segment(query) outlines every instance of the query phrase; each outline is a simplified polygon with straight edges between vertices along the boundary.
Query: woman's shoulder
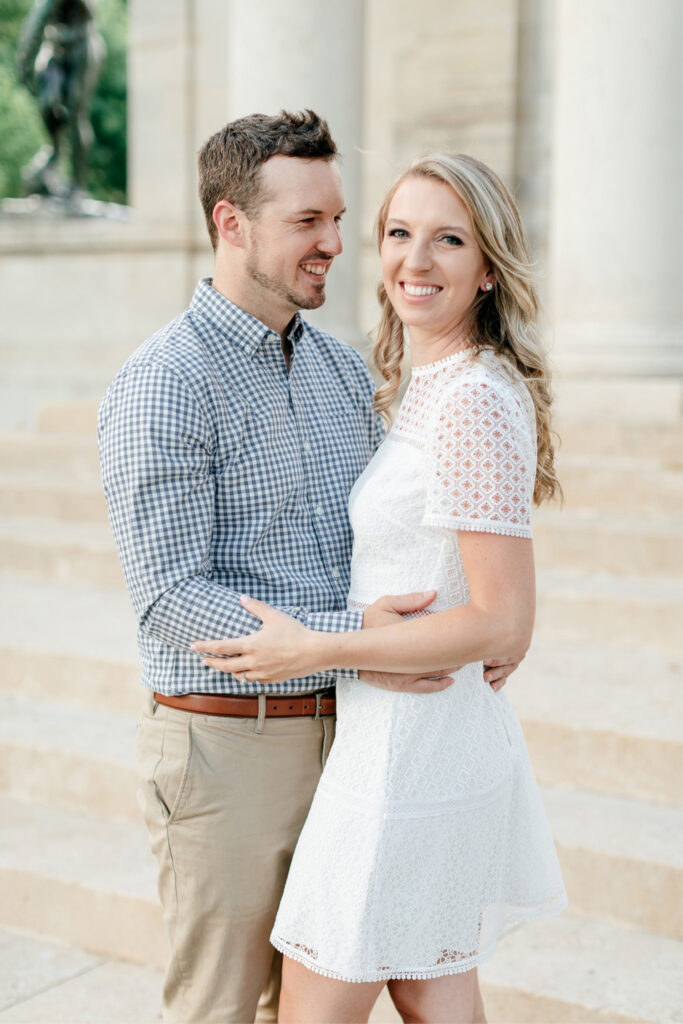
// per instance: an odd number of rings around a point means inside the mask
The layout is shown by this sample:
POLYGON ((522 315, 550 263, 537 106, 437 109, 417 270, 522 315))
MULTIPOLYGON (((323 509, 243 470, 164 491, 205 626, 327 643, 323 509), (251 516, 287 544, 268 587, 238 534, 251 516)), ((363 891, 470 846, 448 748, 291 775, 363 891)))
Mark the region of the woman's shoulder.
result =
POLYGON ((489 349, 482 349, 458 366, 443 381, 439 393, 434 402, 432 424, 443 426, 444 421, 467 423, 475 430, 488 428, 502 417, 518 431, 535 439, 536 429, 534 405, 526 382, 519 371, 508 360, 489 349))
POLYGON ((476 392, 483 392, 500 401, 523 400, 528 396, 528 386, 518 369, 508 360, 498 355, 492 349, 481 349, 453 368, 452 372, 444 376, 438 399, 438 404, 448 404, 455 396, 476 392))

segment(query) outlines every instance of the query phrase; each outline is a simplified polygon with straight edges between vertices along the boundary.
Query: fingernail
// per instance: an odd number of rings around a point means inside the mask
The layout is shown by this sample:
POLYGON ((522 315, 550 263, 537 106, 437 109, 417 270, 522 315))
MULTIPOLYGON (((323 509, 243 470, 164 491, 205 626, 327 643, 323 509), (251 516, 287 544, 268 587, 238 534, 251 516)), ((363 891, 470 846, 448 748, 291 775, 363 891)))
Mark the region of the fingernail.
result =
POLYGON ((244 594, 240 596, 240 603, 244 604, 250 600, 249 596, 244 594))

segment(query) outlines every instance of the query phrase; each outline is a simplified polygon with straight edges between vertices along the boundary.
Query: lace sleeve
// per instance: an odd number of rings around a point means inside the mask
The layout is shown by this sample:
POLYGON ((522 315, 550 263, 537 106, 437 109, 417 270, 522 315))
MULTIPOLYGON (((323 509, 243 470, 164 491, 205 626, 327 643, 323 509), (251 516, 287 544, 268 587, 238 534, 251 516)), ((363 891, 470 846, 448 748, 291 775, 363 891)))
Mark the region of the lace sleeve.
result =
POLYGON ((531 538, 531 505, 536 465, 535 432, 531 429, 529 409, 514 389, 486 380, 462 381, 440 404, 436 413, 429 454, 430 464, 428 478, 424 525, 531 538))

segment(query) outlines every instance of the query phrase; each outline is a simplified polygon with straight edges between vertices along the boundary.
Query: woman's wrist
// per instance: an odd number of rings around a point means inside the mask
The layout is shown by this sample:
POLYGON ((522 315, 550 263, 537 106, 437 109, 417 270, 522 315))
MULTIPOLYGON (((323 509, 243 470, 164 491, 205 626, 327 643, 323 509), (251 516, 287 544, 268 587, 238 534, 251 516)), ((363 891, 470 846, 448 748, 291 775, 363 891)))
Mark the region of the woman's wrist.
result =
POLYGON ((305 675, 309 675, 317 672, 330 670, 337 667, 333 663, 333 646, 331 642, 337 634, 319 630, 309 629, 306 637, 304 655, 306 670, 305 675))

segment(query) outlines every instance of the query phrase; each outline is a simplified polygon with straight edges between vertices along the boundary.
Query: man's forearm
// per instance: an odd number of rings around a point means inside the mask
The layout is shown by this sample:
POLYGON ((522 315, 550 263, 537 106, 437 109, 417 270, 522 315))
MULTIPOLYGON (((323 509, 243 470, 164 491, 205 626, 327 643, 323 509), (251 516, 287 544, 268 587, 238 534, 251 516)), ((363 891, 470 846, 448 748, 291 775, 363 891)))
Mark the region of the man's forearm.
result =
MULTIPOLYGON (((183 649, 188 649, 193 641, 214 637, 237 638, 254 632, 257 620, 241 606, 238 593, 201 576, 195 576, 182 581, 167 591, 149 607, 139 621, 142 631, 160 642, 183 649)), ((311 612, 302 607, 284 607, 280 609, 315 631, 333 633, 360 630, 362 626, 362 613, 357 611, 335 610, 311 612)), ((355 678, 357 674, 354 669, 347 669, 343 675, 355 678)), ((335 673, 330 669, 331 678, 335 673)))

